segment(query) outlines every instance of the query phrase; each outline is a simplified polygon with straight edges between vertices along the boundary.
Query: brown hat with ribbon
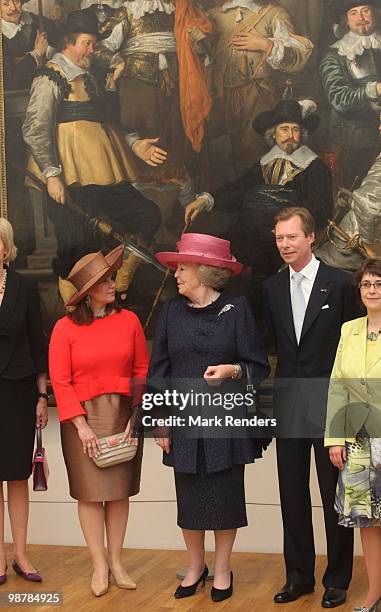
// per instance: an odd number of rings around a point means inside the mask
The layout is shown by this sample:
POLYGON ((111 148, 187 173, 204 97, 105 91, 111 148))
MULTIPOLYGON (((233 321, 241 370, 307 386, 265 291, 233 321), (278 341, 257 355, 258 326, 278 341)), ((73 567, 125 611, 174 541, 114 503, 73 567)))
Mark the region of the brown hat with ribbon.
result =
POLYGON ((73 306, 86 296, 87 291, 98 282, 116 271, 122 266, 124 255, 124 245, 120 245, 105 255, 100 251, 96 253, 91 253, 82 257, 74 266, 66 279, 73 284, 76 290, 69 300, 65 305, 68 306, 73 306))

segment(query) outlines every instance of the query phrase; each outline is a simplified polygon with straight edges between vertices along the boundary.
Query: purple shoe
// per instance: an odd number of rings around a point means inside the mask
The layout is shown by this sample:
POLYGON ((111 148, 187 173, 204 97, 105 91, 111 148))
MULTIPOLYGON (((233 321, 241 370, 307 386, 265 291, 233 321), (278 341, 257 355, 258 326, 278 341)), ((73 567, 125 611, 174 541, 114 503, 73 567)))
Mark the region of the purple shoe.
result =
POLYGON ((5 571, 3 575, 0 575, 0 586, 2 585, 6 582, 7 578, 7 573, 6 575, 7 569, 7 564, 5 567, 5 571))
POLYGON ((19 575, 23 577, 25 580, 35 582, 42 582, 42 578, 40 574, 37 572, 26 572, 22 570, 18 563, 17 563, 15 559, 12 563, 13 570, 19 575))

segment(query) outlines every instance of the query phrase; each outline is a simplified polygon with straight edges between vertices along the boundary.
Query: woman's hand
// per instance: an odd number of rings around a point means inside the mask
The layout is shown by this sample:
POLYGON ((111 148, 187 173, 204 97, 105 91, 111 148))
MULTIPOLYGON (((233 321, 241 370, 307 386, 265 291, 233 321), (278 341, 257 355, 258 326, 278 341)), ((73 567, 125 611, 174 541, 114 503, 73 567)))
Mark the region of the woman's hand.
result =
POLYGON ((205 371, 203 376, 209 386, 219 386, 222 382, 224 380, 228 378, 232 378, 234 371, 235 366, 232 364, 222 364, 218 365, 214 365, 208 366, 205 371))
POLYGON ((81 441, 83 446, 83 451, 85 455, 87 453, 90 458, 98 456, 100 451, 100 444, 98 439, 96 435, 89 425, 85 422, 84 424, 79 425, 77 429, 78 435, 81 441))
POLYGON ((46 426, 48 422, 48 415, 47 400, 44 398, 40 397, 38 400, 36 408, 36 427, 39 428, 44 429, 46 426))
POLYGON ((329 453, 330 459, 332 464, 340 470, 343 470, 347 459, 347 454, 345 446, 330 446, 329 449, 329 453))
POLYGON ((127 440, 128 445, 138 446, 138 439, 136 430, 132 427, 132 418, 130 418, 128 422, 122 438, 123 441, 127 440))
POLYGON ((170 445, 171 443, 170 438, 167 437, 163 438, 156 438, 155 436, 155 441, 158 446, 167 454, 171 453, 170 452, 170 445))

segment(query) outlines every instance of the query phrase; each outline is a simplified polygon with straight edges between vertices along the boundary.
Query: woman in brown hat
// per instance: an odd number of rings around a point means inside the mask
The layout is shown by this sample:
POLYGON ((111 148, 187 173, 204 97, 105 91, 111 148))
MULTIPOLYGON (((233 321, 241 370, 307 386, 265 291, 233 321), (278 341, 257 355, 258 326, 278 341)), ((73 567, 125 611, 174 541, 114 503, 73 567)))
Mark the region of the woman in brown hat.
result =
POLYGON ((131 444, 137 443, 133 425, 137 413, 134 409, 140 402, 140 390, 145 381, 148 364, 148 355, 143 331, 136 315, 129 311, 120 309, 115 303, 115 286, 114 275, 123 263, 124 247, 120 245, 105 256, 100 252, 84 256, 75 264, 68 278, 77 290, 66 305, 75 308, 56 323, 52 334, 49 355, 50 374, 61 423, 61 441, 69 482, 71 496, 77 500, 80 524, 91 555, 94 568, 91 584, 93 595, 100 596, 107 592, 110 572, 120 588, 134 589, 136 585, 122 567, 120 558, 125 535, 129 508, 129 497, 139 492, 143 441, 139 439, 138 450, 133 460, 104 468, 98 467, 93 460, 100 452, 99 438, 123 432, 131 444), (104 549, 105 531, 107 538, 107 558, 104 549))
POLYGON ((179 526, 182 530, 189 557, 188 572, 174 594, 177 599, 194 595, 199 584, 204 583, 208 572, 205 562, 204 538, 206 530, 213 530, 215 535, 215 549, 214 583, 211 593, 212 601, 221 601, 231 596, 233 591, 233 577, 230 564, 230 558, 238 527, 247 526, 244 481, 244 466, 262 456, 262 443, 258 440, 251 440, 243 430, 224 427, 225 416, 247 417, 245 406, 239 403, 239 395, 242 391, 242 382, 233 379, 246 378, 248 369, 257 383, 270 374, 267 358, 249 303, 245 297, 234 297, 221 290, 231 276, 239 274, 243 267, 231 253, 229 241, 203 234, 185 233, 177 245, 178 252, 157 253, 157 258, 163 264, 174 269, 180 297, 168 301, 163 307, 156 329, 149 373, 152 385, 183 392, 183 396, 198 393, 212 402, 192 401, 177 413, 166 403, 170 414, 183 419, 184 427, 172 427, 156 441, 164 451, 164 463, 174 468, 179 526), (211 427, 202 427, 212 417, 211 427), (223 397, 223 406, 218 400, 219 395, 223 397))

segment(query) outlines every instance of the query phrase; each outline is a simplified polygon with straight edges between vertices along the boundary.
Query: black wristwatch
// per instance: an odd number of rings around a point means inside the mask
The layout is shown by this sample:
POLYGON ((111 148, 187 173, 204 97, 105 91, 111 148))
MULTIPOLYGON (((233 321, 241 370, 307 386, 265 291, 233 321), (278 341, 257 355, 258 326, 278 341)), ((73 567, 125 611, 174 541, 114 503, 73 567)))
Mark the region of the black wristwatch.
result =
POLYGON ((47 393, 39 392, 38 395, 39 398, 43 398, 47 400, 48 402, 49 398, 49 395, 47 393))

